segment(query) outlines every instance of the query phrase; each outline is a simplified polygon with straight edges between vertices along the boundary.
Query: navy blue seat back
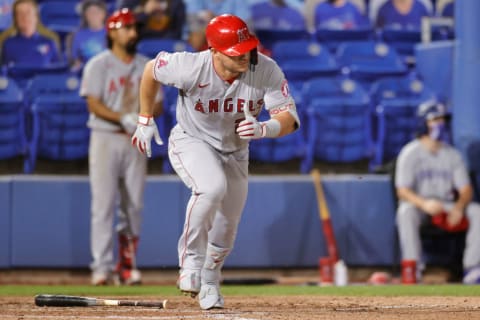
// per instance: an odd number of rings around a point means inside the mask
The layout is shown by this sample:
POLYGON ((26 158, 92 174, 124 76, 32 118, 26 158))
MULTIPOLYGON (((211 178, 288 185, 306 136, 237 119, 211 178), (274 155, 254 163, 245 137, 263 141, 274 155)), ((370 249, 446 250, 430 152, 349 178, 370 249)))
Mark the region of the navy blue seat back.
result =
POLYGON ((414 56, 414 49, 415 45, 421 42, 421 34, 420 30, 407 30, 386 28, 382 30, 380 38, 381 37, 382 41, 383 41, 393 47, 400 55, 405 56, 414 56))
POLYGON ((151 58, 155 58, 158 53, 162 51, 171 52, 181 52, 185 51, 189 52, 193 52, 194 50, 188 42, 182 40, 170 39, 154 39, 148 38, 150 39, 144 39, 139 41, 137 48, 138 52, 146 56, 151 58))
POLYGON ((33 133, 32 140, 30 144, 30 166, 32 171, 35 167, 36 159, 40 157, 53 160, 68 160, 83 159, 87 158, 89 142, 90 130, 86 125, 89 115, 86 102, 83 98, 71 96, 51 96, 47 95, 37 97, 34 101, 31 108, 33 119, 33 133))
POLYGON ((0 159, 8 159, 17 156, 27 154, 27 141, 25 129, 25 109, 23 101, 23 92, 12 78, 0 77, 0 159))
POLYGON ((367 26, 362 28, 354 29, 348 29, 342 30, 338 29, 316 29, 314 36, 316 40, 321 43, 328 48, 332 52, 336 51, 339 45, 343 42, 367 41, 374 40, 375 34, 373 28, 367 26))
POLYGON ((303 102, 306 108, 308 122, 307 145, 307 156, 302 166, 302 172, 308 172, 311 168, 315 159, 323 160, 329 162, 335 162, 346 163, 365 159, 370 156, 371 148, 370 100, 368 95, 357 82, 342 76, 333 78, 329 77, 312 80, 305 83, 303 94, 305 98, 303 102))
POLYGON ((34 76, 27 84, 27 98, 32 102, 36 98, 40 96, 57 96, 72 97, 74 98, 79 96, 80 80, 76 75, 69 73, 59 73, 57 74, 42 74, 34 76))
POLYGON ((422 81, 412 74, 404 77, 395 77, 380 79, 372 86, 371 94, 372 102, 374 106, 376 121, 377 119, 376 128, 375 156, 372 160, 371 164, 372 168, 394 159, 405 144, 414 138, 416 125, 416 113, 419 105, 427 101, 435 99, 435 94, 422 81))
POLYGON ((57 32, 62 33, 67 33, 75 30, 80 24, 80 8, 78 2, 70 1, 49 1, 40 4, 39 9, 41 20, 47 27, 57 32))
POLYGON ((30 80, 36 75, 64 73, 68 71, 69 67, 66 62, 58 62, 46 66, 32 65, 20 64, 9 66, 7 68, 7 73, 9 77, 13 78, 22 89, 26 88, 30 80))
POLYGON ((387 44, 380 42, 366 41, 368 42, 344 42, 339 46, 336 54, 337 60, 341 66, 346 68, 352 78, 359 81, 368 88, 368 84, 382 77, 398 75, 404 75, 408 70, 406 65, 396 51, 387 44))
POLYGON ((295 9, 288 6, 280 6, 272 4, 271 1, 262 1, 251 6, 252 22, 255 32, 263 47, 270 50, 275 43, 279 41, 289 40, 308 39, 312 37, 307 30, 305 18, 302 13, 295 9))
MULTIPOLYGON (((249 147, 250 159, 265 162, 279 163, 296 159, 303 159, 306 152, 306 144, 304 136, 301 130, 298 130, 293 133, 280 138, 270 139, 264 139, 252 140, 249 147)), ((258 118, 259 121, 265 121, 271 118, 265 108, 262 110, 258 118)))
POLYGON ((339 72, 339 67, 335 58, 325 47, 316 42, 308 40, 289 40, 287 41, 279 41, 274 44, 272 48, 272 58, 279 64, 289 81, 301 81, 310 79, 317 76, 333 75, 339 72))

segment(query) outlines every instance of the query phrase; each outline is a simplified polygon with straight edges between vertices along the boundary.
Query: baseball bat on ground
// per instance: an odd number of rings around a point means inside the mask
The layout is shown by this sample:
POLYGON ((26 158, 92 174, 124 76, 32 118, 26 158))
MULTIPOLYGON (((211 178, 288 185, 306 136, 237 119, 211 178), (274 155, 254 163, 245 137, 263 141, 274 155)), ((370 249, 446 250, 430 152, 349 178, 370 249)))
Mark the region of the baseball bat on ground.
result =
POLYGON ((76 296, 64 295, 60 295, 40 294, 35 296, 35 304, 38 306, 67 307, 80 307, 103 306, 126 306, 145 307, 154 308, 165 309, 167 304, 167 300, 159 301, 143 301, 121 300, 101 299, 97 298, 76 296))

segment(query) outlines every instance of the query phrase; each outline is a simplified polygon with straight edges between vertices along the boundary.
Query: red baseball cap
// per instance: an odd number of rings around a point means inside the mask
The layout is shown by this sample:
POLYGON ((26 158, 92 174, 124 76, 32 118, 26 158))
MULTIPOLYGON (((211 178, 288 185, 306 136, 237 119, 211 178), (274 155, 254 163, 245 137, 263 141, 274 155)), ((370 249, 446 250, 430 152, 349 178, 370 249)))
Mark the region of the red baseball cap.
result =
POLYGON ((133 13, 130 9, 126 8, 122 8, 122 9, 117 10, 107 19, 106 24, 107 31, 119 29, 123 27, 133 25, 136 23, 136 19, 133 13))

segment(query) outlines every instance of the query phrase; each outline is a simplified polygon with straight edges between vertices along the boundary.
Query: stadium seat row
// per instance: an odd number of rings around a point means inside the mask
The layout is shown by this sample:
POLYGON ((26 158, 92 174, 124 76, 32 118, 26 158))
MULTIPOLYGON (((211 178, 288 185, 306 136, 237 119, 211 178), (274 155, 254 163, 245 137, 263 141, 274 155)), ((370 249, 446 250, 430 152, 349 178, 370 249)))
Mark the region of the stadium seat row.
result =
MULTIPOLYGON (((309 172, 315 159, 331 162, 346 163, 369 158, 372 168, 394 158, 402 146, 413 137, 415 125, 415 112, 417 105, 436 96, 413 74, 396 77, 386 77, 376 81, 369 92, 349 75, 340 75, 313 78, 304 82, 301 87, 291 87, 292 94, 297 102, 299 113, 303 123, 302 129, 291 135, 277 139, 264 139, 251 142, 251 159, 275 163, 296 159, 301 159, 301 172, 309 172)), ((37 75, 30 80, 24 91, 9 77, 0 78, 0 158, 5 159, 20 155, 25 157, 24 173, 34 172, 37 158, 60 160, 85 159, 88 153, 89 130, 86 126, 88 111, 85 101, 78 95, 80 77, 69 73, 37 75)), ((162 136, 166 137, 175 120, 176 89, 168 86, 165 91, 165 104, 167 112, 156 119, 162 136)), ((154 146, 153 157, 167 157, 166 146, 154 146)), ((264 111, 260 116, 261 121, 268 116, 264 111)), ((171 171, 167 163, 164 168, 165 172, 171 171)))

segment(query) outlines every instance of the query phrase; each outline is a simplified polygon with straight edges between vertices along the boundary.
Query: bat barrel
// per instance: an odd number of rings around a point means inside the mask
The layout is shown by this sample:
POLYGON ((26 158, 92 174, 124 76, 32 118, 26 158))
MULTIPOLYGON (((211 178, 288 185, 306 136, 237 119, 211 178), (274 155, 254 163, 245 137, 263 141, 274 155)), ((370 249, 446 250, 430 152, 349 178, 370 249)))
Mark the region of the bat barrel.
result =
POLYGON ((91 298, 74 296, 62 295, 57 295, 41 294, 36 296, 35 297, 35 304, 38 306, 42 306, 65 307, 73 307, 78 306, 85 307, 95 305, 95 299, 91 298))

